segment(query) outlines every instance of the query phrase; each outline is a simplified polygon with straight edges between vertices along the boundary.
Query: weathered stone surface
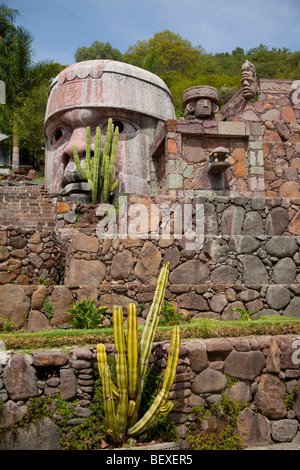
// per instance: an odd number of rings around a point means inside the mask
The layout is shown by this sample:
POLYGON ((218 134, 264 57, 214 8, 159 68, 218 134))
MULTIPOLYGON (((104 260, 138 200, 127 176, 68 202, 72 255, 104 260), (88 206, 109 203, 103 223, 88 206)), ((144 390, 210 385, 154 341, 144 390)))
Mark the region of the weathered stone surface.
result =
POLYGON ((258 298, 260 293, 255 290, 251 289, 247 289, 245 290, 244 290, 238 294, 238 299, 243 302, 250 302, 258 298))
POLYGON ((271 235, 279 235, 283 234, 283 233, 286 228, 288 224, 287 212, 285 208, 280 207, 276 207, 271 210, 267 216, 266 221, 266 233, 270 234, 271 235))
POLYGON ((91 236, 81 233, 77 233, 72 241, 70 249, 72 251, 77 251, 93 253, 97 253, 99 249, 99 240, 97 237, 91 236))
POLYGON ((45 314, 44 314, 38 310, 31 310, 28 315, 27 328, 28 331, 33 332, 41 331, 50 329, 50 324, 48 319, 45 314))
POLYGON ((35 253, 31 252, 28 256, 28 260, 29 259, 31 264, 34 268, 39 269, 43 266, 43 259, 35 253))
POLYGON ((33 292, 31 300, 31 308, 34 310, 38 310, 42 308, 43 306, 43 304, 47 296, 48 295, 46 286, 42 285, 41 285, 33 292))
POLYGON ((51 295, 50 300, 53 310, 53 316, 51 322, 54 325, 59 325, 66 321, 70 316, 66 311, 72 307, 74 302, 73 297, 71 291, 67 287, 63 286, 55 286, 51 295))
POLYGON ((221 235, 232 235, 236 234, 237 235, 242 233, 242 229, 245 215, 245 211, 242 206, 237 206, 231 205, 223 212, 221 222, 221 235))
POLYGON ((244 380, 254 380, 262 371, 265 366, 265 359, 263 355, 260 351, 253 351, 245 352, 237 351, 233 350, 225 360, 224 369, 225 374, 227 374, 233 377, 244 380))
POLYGON ((69 356, 65 353, 59 351, 53 350, 48 350, 50 351, 46 351, 38 352, 33 355, 33 365, 37 367, 61 367, 67 365, 69 362, 69 356))
POLYGON ((98 290, 97 286, 90 286, 86 285, 88 286, 82 286, 77 292, 77 300, 80 300, 84 298, 97 300, 98 298, 98 290))
POLYGON ((23 287, 19 285, 8 284, 6 285, 0 286, 0 309, 1 315, 7 318, 14 324, 18 327, 24 323, 30 307, 30 298, 26 295, 23 287))
POLYGON ((27 239, 25 237, 21 236, 18 236, 11 239, 10 240, 10 245, 14 248, 21 249, 25 247, 27 243, 27 239))
POLYGON ((238 255, 238 259, 242 262, 244 270, 244 282, 248 285, 264 284, 268 284, 269 277, 266 268, 260 259, 252 255, 238 255))
POLYGON ((7 234, 6 230, 4 231, 5 230, 0 230, 0 245, 3 246, 7 244, 7 243, 8 237, 7 239, 7 234))
POLYGON ((288 227, 289 231, 292 235, 300 235, 300 212, 297 212, 291 221, 288 227))
POLYGON ((242 403, 250 403, 252 399, 252 394, 250 388, 246 383, 242 382, 240 382, 233 384, 231 388, 226 389, 226 393, 229 397, 231 400, 242 403))
POLYGON ((111 266, 110 274, 112 278, 112 279, 119 280, 127 279, 132 272, 134 265, 134 259, 130 251, 125 250, 121 252, 116 254, 113 259, 111 266))
POLYGON ((60 369, 60 382, 61 396, 63 400, 71 400, 75 398, 76 397, 77 389, 77 382, 76 377, 72 369, 62 369, 64 368, 60 369))
POLYGON ((267 290, 266 296, 266 300, 271 309, 279 310, 287 306, 290 301, 291 295, 290 291, 286 288, 282 286, 269 286, 267 290))
POLYGON ((0 450, 58 450, 60 437, 57 427, 53 421, 50 418, 46 417, 36 423, 32 423, 24 427, 18 427, 17 429, 6 434, 4 439, 0 442, 0 450))
POLYGON ((298 392, 293 404, 293 410, 295 413, 299 421, 300 419, 300 378, 297 382, 297 392, 298 392))
POLYGON ((9 394, 12 400, 16 401, 21 400, 26 400, 30 398, 36 397, 39 395, 37 385, 37 378, 35 369, 27 363, 24 355, 20 353, 15 353, 12 357, 7 365, 4 370, 3 379, 5 387, 9 394))
POLYGON ((296 420, 288 419, 281 419, 283 420, 273 421, 271 425, 271 434, 274 441, 281 442, 290 442, 293 440, 297 433, 298 429, 298 423, 296 420))
POLYGON ((74 224, 75 224, 76 220, 76 213, 74 211, 70 211, 64 214, 64 219, 67 223, 74 224))
POLYGON ((227 380, 225 376, 220 372, 211 368, 207 368, 201 372, 195 379, 192 385, 192 392, 196 394, 205 393, 218 393, 225 390, 227 384, 227 380))
POLYGON ((189 260, 179 266, 171 273, 170 278, 170 282, 173 284, 193 284, 197 285, 198 284, 204 284, 209 276, 209 269, 207 265, 199 260, 189 260))
POLYGON ((208 363, 208 360, 205 345, 203 342, 199 341, 191 341, 189 344, 189 354, 188 354, 192 371, 196 373, 200 372, 207 367, 208 363))
POLYGON ((242 232, 245 235, 260 235, 264 233, 263 222, 261 215, 257 212, 255 211, 251 211, 246 213, 244 220, 242 232))
POLYGON ((300 297, 294 297, 290 302, 286 309, 284 311, 284 315, 291 317, 300 317, 300 297))
POLYGON ((271 444, 270 429, 270 423, 268 419, 264 416, 258 413, 253 412, 249 408, 245 408, 240 414, 238 420, 238 428, 237 428, 239 437, 241 438, 245 447, 259 445, 266 445, 271 444))
POLYGON ((187 293, 181 295, 177 297, 177 302, 180 309, 182 308, 187 309, 204 311, 208 310, 208 305, 206 301, 201 295, 194 293, 187 293))
POLYGON ((143 247, 139 255, 135 268, 134 272, 137 277, 145 284, 155 284, 158 276, 162 258, 161 254, 157 247, 151 242, 146 242, 143 247))
POLYGON ((294 237, 274 236, 266 243, 265 248, 269 255, 279 257, 277 258, 292 257, 298 249, 297 243, 294 237))
POLYGON ((275 265, 273 270, 274 282, 277 284, 294 284, 295 282, 296 273, 297 269, 295 264, 293 260, 290 258, 285 257, 279 260, 277 264, 275 265))
POLYGON ((101 296, 100 297, 100 304, 105 306, 108 307, 107 312, 108 313, 112 313, 112 309, 114 305, 121 305, 123 309, 123 313, 125 317, 127 314, 127 308, 129 304, 133 302, 134 301, 130 298, 120 294, 113 293, 111 294, 105 294, 101 296))
POLYGON ((164 256, 163 263, 164 264, 167 262, 171 263, 170 264, 170 270, 172 270, 177 267, 180 263, 180 254, 178 248, 175 246, 174 246, 167 250, 164 256))
POLYGON ((8 250, 5 246, 0 246, 0 262, 6 261, 9 258, 10 254, 8 250))
POLYGON ((215 294, 209 301, 209 305, 210 307, 214 312, 221 313, 227 304, 228 302, 226 298, 225 294, 215 294))
POLYGON ((279 196, 282 198, 288 197, 293 198, 299 198, 300 196, 300 188, 299 181, 288 181, 284 183, 283 183, 279 189, 279 196))
POLYGON ((280 352, 278 345, 276 341, 271 341, 270 350, 266 360, 266 368, 267 372, 276 374, 280 374, 279 373, 281 369, 280 352))
POLYGON ((231 237, 229 241, 229 250, 237 253, 240 254, 244 253, 247 254, 251 253, 256 250, 260 247, 260 242, 256 238, 249 235, 238 235, 231 237))
POLYGON ((268 374, 262 374, 254 400, 254 402, 258 409, 260 411, 267 417, 271 419, 280 419, 286 416, 287 411, 285 403, 286 389, 284 384, 277 376, 268 374))
POLYGON ((67 283, 70 287, 73 286, 73 287, 85 285, 98 285, 104 278, 106 273, 106 269, 105 264, 98 260, 89 260, 73 258, 70 265, 69 273, 67 277, 67 283))
POLYGON ((229 250, 228 244, 227 244, 225 240, 224 240, 219 237, 206 237, 206 238, 204 242, 203 249, 204 253, 214 260, 218 260, 221 257, 226 256, 229 250))
MULTIPOLYGON (((28 413, 28 408, 26 405, 18 406, 13 400, 9 400, 3 404, 2 408, 2 412, 0 415, 0 422, 4 428, 8 428, 12 427, 20 421, 20 419, 28 413)), ((2 440, 0 442, 0 450, 6 449, 2 440)))
POLYGON ((238 276, 238 272, 236 268, 229 266, 225 266, 225 265, 217 268, 211 273, 210 278, 213 284, 222 284, 227 285, 234 284, 238 276))

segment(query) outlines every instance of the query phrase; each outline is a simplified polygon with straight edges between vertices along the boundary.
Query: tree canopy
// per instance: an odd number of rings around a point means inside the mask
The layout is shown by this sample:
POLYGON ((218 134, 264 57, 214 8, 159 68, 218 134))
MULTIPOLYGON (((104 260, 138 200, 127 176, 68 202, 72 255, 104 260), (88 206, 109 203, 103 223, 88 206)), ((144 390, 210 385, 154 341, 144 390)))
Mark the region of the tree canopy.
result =
MULTIPOLYGON (((194 46, 190 41, 169 30, 155 33, 149 40, 139 40, 123 54, 109 43, 96 40, 89 46, 77 47, 74 56, 76 62, 88 60, 103 59, 123 61, 145 69, 161 77, 170 88, 177 117, 183 117, 183 91, 191 86, 200 85, 214 86, 218 89, 220 106, 225 104, 241 85, 241 68, 246 59, 255 65, 258 78, 300 79, 300 51, 292 52, 285 48, 273 48, 269 50, 267 46, 261 44, 246 51, 238 46, 231 52, 207 53, 201 45, 194 46)), ((20 146, 30 154, 36 162, 42 162, 44 157, 44 147, 43 124, 48 92, 51 81, 64 67, 58 63, 48 62, 33 63, 32 34, 24 28, 15 26, 16 19, 19 15, 19 11, 8 7, 4 2, 0 6, 0 79, 6 82, 6 105, 0 105, 0 130, 12 138, 4 142, 12 147, 13 134, 18 139, 20 146)))

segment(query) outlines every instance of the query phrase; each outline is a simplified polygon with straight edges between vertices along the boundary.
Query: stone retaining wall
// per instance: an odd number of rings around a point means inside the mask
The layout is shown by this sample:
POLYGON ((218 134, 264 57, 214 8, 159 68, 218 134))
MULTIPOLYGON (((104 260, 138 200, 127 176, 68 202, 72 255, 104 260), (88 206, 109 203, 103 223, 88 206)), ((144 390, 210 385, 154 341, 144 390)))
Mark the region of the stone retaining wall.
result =
POLYGON ((170 261, 170 275, 165 299, 170 301, 187 316, 221 319, 232 319, 239 315, 231 309, 246 307, 249 311, 259 310, 260 314, 283 314, 296 317, 300 317, 300 276, 299 199, 224 197, 190 197, 186 195, 179 200, 169 197, 130 196, 128 204, 143 204, 147 211, 141 220, 141 238, 119 238, 98 240, 96 226, 88 224, 86 230, 70 224, 55 231, 29 231, 16 227, 3 228, 0 232, 0 300, 1 314, 19 327, 23 325, 32 332, 55 326, 67 326, 69 317, 65 312, 81 297, 94 298, 97 305, 107 306, 107 325, 111 320, 112 305, 121 304, 125 310, 129 302, 135 302, 138 308, 139 322, 143 322, 151 302, 160 268, 166 261, 170 261), (182 208, 185 203, 192 209, 191 214, 192 227, 196 226, 197 204, 204 209, 204 234, 203 245, 198 249, 188 247, 186 237, 176 237, 172 228, 176 208, 182 208), (167 237, 162 235, 163 219, 157 218, 156 233, 150 233, 148 224, 153 206, 160 207, 165 201, 171 206, 170 233, 167 237), (47 297, 51 304, 53 314, 51 318, 42 306, 47 297))
MULTIPOLYGON (((220 404, 224 391, 233 401, 249 405, 239 414, 237 433, 242 439, 244 446, 265 445, 274 442, 290 442, 299 435, 300 405, 300 385, 299 354, 300 336, 278 336, 276 337, 262 337, 195 340, 182 341, 176 377, 169 398, 174 402, 174 408, 170 416, 178 428, 178 436, 183 439, 196 428, 195 421, 194 407, 208 407, 211 403, 220 404)), ((96 350, 95 346, 73 349, 68 352, 53 350, 19 353, 1 351, 0 380, 0 399, 3 403, 0 418, 1 427, 6 431, 0 442, 0 449, 17 448, 39 448, 57 448, 59 437, 56 426, 66 429, 80 424, 91 415, 90 405, 94 394, 96 350), (58 394, 69 403, 70 414, 67 421, 58 413, 54 400, 47 411, 52 411, 51 416, 39 422, 39 431, 44 438, 42 443, 38 440, 28 443, 31 435, 36 439, 36 426, 25 428, 26 432, 21 427, 12 435, 11 430, 27 414, 30 404, 29 399, 39 397, 43 400, 47 397, 54 399, 58 394)), ((151 362, 163 370, 166 365, 166 359, 169 343, 154 343, 151 362)), ((113 354, 114 346, 106 346, 108 355, 113 354)))

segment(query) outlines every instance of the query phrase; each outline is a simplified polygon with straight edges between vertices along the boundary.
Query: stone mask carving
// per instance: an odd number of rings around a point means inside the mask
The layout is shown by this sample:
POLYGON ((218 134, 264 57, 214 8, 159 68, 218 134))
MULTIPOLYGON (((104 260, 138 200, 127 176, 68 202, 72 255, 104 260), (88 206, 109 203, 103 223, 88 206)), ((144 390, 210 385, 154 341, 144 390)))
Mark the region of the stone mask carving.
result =
POLYGON ((219 111, 218 102, 218 92, 216 88, 208 86, 195 86, 185 90, 183 94, 183 103, 185 107, 184 118, 188 120, 193 120, 214 119, 214 114, 219 111))
POLYGON ((90 125, 92 140, 92 152, 94 148, 95 129, 99 125, 104 143, 108 118, 112 118, 115 125, 119 126, 120 133, 116 161, 116 173, 120 181, 119 190, 123 193, 148 194, 150 154, 150 146, 168 118, 174 119, 175 115, 169 90, 163 81, 154 74, 129 64, 106 60, 95 60, 73 64, 62 71, 54 80, 50 89, 46 112, 44 129, 46 139, 45 162, 45 183, 50 193, 66 195, 79 200, 88 202, 89 188, 86 182, 82 181, 77 171, 73 157, 73 146, 76 145, 79 155, 84 158, 86 139, 86 127, 90 125))
POLYGON ((256 72, 255 66, 250 62, 246 60, 242 67, 241 81, 243 90, 243 95, 246 100, 255 98, 256 96, 257 91, 256 72))

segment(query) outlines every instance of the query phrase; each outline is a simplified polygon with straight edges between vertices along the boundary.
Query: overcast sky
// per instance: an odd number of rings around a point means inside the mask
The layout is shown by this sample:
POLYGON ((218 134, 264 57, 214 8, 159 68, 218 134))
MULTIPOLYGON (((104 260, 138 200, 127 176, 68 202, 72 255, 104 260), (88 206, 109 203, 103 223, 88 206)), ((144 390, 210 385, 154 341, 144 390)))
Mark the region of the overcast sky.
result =
POLYGON ((200 45, 209 53, 230 52, 240 46, 246 51, 262 43, 270 48, 287 48, 292 51, 300 50, 300 0, 116 0, 112 1, 104 0, 0 0, 11 8, 19 10, 20 14, 15 24, 28 28, 34 38, 35 61, 52 60, 67 66, 75 62, 74 55, 77 48, 91 45, 93 41, 108 42, 123 53, 138 41, 151 38, 156 33, 167 29, 190 41, 194 47, 200 45))

